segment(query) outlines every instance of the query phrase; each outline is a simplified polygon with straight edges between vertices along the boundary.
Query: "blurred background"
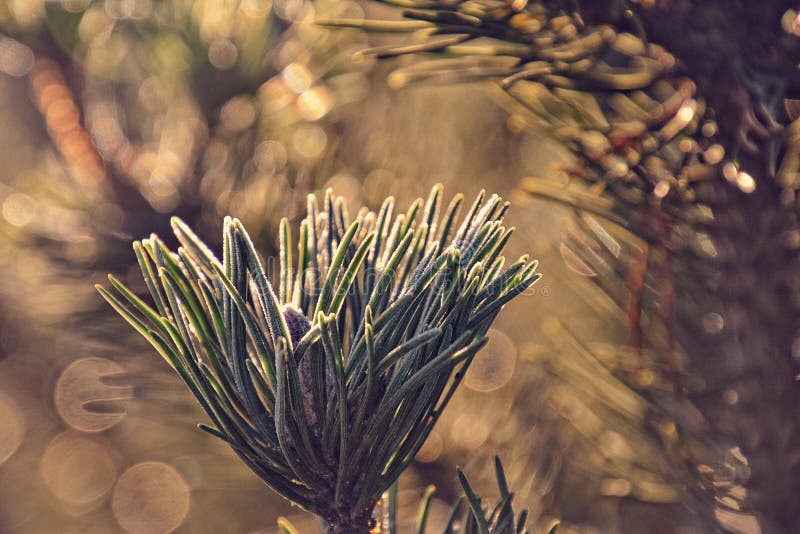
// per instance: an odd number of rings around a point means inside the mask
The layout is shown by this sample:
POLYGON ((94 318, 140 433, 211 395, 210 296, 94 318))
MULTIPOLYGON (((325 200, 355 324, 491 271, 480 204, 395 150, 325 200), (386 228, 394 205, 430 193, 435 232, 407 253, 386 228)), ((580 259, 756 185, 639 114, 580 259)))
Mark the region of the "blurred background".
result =
MULTIPOLYGON (((555 517, 563 520, 563 532, 760 532, 753 516, 722 506, 701 507, 687 479, 683 455, 675 453, 672 420, 652 417, 651 406, 630 383, 658 391, 659 375, 624 350, 627 337, 623 312, 607 301, 586 299, 585 288, 598 273, 563 244, 576 226, 575 213, 557 204, 531 198, 517 187, 526 176, 556 177, 558 166, 570 163, 569 151, 496 102, 480 83, 391 89, 386 76, 407 58, 391 65, 353 60, 354 52, 395 38, 314 26, 313 17, 398 18, 398 12, 375 4, 340 0, 5 0, 0 7, 0 534, 273 533, 278 515, 288 516, 302 533, 318 531, 314 519, 275 496, 222 444, 194 428, 206 419, 176 375, 96 294, 93 285, 112 272, 134 288, 144 289, 130 243, 154 231, 171 243, 168 218, 179 214, 210 244, 219 245, 224 215, 240 217, 267 257, 277 251, 276 229, 281 216, 298 224, 308 195, 332 186, 355 210, 363 204, 375 210, 387 194, 406 205, 441 181, 448 198, 461 191, 469 198, 484 188, 514 202, 507 221, 517 228, 506 257, 528 253, 541 260, 542 281, 503 312, 490 333, 491 343, 474 362, 462 389, 399 485, 403 532, 411 532, 419 499, 429 483, 439 487, 431 512, 432 533, 445 521, 458 494, 454 466, 461 465, 483 495, 494 497, 491 454, 501 455, 519 506, 528 508, 533 532, 555 517)), ((732 446, 708 461, 710 471, 727 473, 724 483, 734 494, 746 478, 746 463, 732 446)), ((723 329, 723 318, 710 310, 701 325, 711 336, 723 329)), ((607 232, 607 239, 628 251, 636 247, 607 232)))

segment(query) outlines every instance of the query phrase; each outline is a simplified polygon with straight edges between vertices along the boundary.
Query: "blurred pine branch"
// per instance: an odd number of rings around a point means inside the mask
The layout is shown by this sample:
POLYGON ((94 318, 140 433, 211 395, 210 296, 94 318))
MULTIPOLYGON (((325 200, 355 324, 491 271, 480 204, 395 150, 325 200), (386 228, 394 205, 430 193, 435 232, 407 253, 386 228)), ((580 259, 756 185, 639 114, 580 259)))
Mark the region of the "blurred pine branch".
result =
POLYGON ((613 410, 626 419, 645 436, 655 431, 657 446, 674 451, 671 469, 685 505, 699 513, 703 523, 727 528, 745 514, 755 514, 762 532, 793 532, 800 523, 793 501, 800 488, 798 414, 800 395, 795 378, 800 284, 797 246, 800 175, 800 147, 795 99, 800 89, 798 22, 795 2, 602 1, 598 2, 473 0, 460 2, 403 0, 386 2, 402 7, 406 22, 321 19, 321 25, 410 33, 410 42, 365 49, 357 58, 425 55, 421 60, 399 68, 388 77, 390 86, 495 79, 494 93, 520 124, 545 128, 577 157, 578 164, 565 169, 561 180, 527 179, 520 185, 523 192, 557 201, 575 210, 575 230, 560 248, 566 262, 593 282, 584 285, 586 302, 624 318, 628 342, 604 357, 560 327, 551 330, 574 364, 571 370, 550 367, 581 391, 593 391, 600 401, 613 407, 612 390, 630 398, 639 415, 613 410), (597 388, 586 385, 587 372, 603 384, 597 388))

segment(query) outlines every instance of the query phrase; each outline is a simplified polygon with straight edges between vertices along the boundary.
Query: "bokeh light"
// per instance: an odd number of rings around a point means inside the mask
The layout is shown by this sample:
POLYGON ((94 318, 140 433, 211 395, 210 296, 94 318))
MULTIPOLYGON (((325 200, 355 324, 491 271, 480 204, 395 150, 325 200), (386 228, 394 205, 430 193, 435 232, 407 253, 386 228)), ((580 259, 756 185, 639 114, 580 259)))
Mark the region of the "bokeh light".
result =
POLYGON ((27 46, 7 37, 0 37, 0 72, 11 76, 18 77, 24 76, 29 72, 33 65, 34 57, 32 50, 27 46))
POLYGON ((489 342, 483 351, 478 354, 468 370, 464 379, 465 385, 470 389, 481 392, 488 392, 502 387, 508 383, 514 375, 517 355, 516 347, 513 341, 502 331, 493 328, 488 331, 489 342))
POLYGON ((65 422, 74 429, 85 432, 98 432, 106 430, 121 422, 125 417, 124 405, 120 401, 133 399, 133 388, 128 385, 113 385, 107 383, 108 379, 124 374, 123 366, 104 358, 90 357, 75 361, 64 370, 56 383, 54 394, 54 403, 59 414, 65 422))
POLYGON ((131 467, 122 474, 114 488, 111 505, 115 518, 122 529, 129 534, 165 534, 178 528, 187 515, 190 504, 190 493, 187 484, 178 472, 170 466, 159 462, 144 462, 131 467))
POLYGON ((111 454, 105 446, 99 442, 72 432, 65 432, 55 437, 48 445, 42 457, 40 469, 41 475, 48 489, 66 508, 69 514, 82 515, 98 507, 109 494, 117 478, 117 466, 111 454))

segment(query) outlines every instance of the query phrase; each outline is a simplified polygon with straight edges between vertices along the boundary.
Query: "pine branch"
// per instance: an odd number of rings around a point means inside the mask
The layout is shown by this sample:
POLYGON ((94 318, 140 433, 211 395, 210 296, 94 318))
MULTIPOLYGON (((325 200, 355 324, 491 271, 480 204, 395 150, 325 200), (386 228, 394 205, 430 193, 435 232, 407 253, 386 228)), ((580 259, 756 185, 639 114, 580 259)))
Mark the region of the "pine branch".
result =
POLYGON ((362 210, 351 223, 342 199, 327 192, 321 211, 315 198, 310 196, 308 216, 301 226, 296 267, 289 252, 292 245, 287 222, 282 225, 279 292, 275 291, 245 229, 237 219, 225 218, 222 261, 181 221, 175 218, 172 225, 181 247, 173 252, 155 235, 134 245, 153 304, 146 303, 110 275, 112 289, 97 288, 112 307, 146 338, 185 382, 213 422, 200 428, 225 441, 276 492, 327 520, 330 532, 368 532, 375 503, 413 459, 437 421, 477 351, 486 343, 486 332, 503 304, 524 291, 539 278, 525 256, 524 267, 507 275, 489 270, 505 243, 502 217, 507 206, 499 197, 481 194, 455 232, 460 196, 440 221, 441 187, 436 186, 425 203, 420 199, 388 225, 394 202, 388 198, 380 214, 362 210))

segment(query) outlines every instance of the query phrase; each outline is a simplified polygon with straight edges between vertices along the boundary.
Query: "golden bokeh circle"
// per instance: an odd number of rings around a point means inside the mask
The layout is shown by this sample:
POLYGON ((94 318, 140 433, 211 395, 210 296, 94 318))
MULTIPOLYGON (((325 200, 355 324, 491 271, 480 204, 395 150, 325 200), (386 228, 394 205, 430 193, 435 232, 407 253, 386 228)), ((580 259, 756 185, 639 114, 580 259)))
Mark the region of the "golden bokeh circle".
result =
POLYGON ((432 463, 438 459, 443 451, 444 442, 440 434, 434 430, 429 435, 425 442, 415 456, 415 461, 422 463, 432 463))
POLYGON ((187 484, 178 472, 169 465, 159 462, 142 462, 131 467, 120 477, 114 489, 111 503, 113 515, 122 529, 129 534, 165 534, 178 528, 188 514, 190 502, 190 492, 187 484))
POLYGON ((451 428, 450 437, 453 443, 458 447, 469 451, 476 450, 484 444, 490 435, 490 427, 486 420, 481 417, 469 412, 460 413, 453 422, 451 428))
POLYGON ((466 387, 475 391, 488 392, 500 388, 510 381, 514 373, 517 356, 516 346, 506 334, 496 329, 490 329, 488 333, 489 341, 486 346, 477 354, 465 376, 464 382, 466 387))
POLYGON ((117 468, 111 455, 104 445, 90 438, 71 431, 67 431, 55 437, 48 445, 41 460, 40 471, 46 486, 55 497, 72 511, 79 513, 88 512, 101 503, 113 487, 117 474, 117 468))
POLYGON ((123 420, 126 414, 124 411, 110 412, 93 411, 86 408, 88 404, 94 402, 123 401, 133 398, 133 388, 129 386, 108 384, 103 382, 103 377, 124 374, 124 368, 113 361, 97 357, 88 357, 76 361, 69 365, 61 374, 55 385, 54 402, 57 411, 66 424, 77 430, 84 432, 101 432, 114 426, 123 420))

